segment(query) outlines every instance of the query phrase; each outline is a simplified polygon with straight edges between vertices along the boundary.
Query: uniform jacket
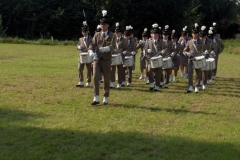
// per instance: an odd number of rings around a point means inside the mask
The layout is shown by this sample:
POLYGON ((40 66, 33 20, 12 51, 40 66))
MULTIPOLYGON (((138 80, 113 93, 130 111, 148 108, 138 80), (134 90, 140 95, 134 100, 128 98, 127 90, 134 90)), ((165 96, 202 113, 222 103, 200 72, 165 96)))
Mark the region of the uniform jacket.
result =
POLYGON ((191 56, 195 57, 201 55, 202 55, 203 51, 203 45, 202 40, 201 40, 198 38, 196 43, 194 47, 194 39, 189 40, 186 45, 183 51, 184 56, 185 55, 189 52, 191 55, 191 56))
POLYGON ((109 31, 107 32, 107 36, 104 38, 102 34, 102 32, 99 32, 95 33, 94 38, 93 36, 92 42, 89 48, 91 50, 97 54, 98 59, 102 59, 104 60, 111 59, 112 55, 113 49, 116 48, 115 39, 116 38, 115 34, 109 31), (99 52, 99 48, 102 47, 106 47, 104 46, 109 46, 110 50, 111 51, 107 53, 103 53, 99 52))
POLYGON ((83 37, 79 38, 78 46, 79 45, 82 47, 81 52, 87 52, 90 45, 92 41, 92 39, 89 35, 86 40, 87 41, 84 41, 85 37, 83 37))

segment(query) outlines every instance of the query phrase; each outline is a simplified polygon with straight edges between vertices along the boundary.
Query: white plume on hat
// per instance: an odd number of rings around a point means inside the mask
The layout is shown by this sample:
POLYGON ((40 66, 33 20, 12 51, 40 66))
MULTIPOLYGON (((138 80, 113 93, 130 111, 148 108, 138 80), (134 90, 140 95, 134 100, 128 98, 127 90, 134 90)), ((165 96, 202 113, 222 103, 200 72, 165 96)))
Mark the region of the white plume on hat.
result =
POLYGON ((213 30, 213 27, 210 27, 210 30, 213 30))
POLYGON ((183 27, 187 29, 187 26, 183 27))
POLYGON ((186 31, 186 28, 183 28, 183 31, 186 31))
POLYGON ((87 22, 85 21, 83 21, 83 25, 87 26, 87 22))
POLYGON ((126 26, 126 30, 130 30, 131 28, 131 26, 126 26))
POLYGON ((198 23, 195 23, 194 26, 197 27, 198 27, 198 23))
POLYGON ((97 29, 100 29, 102 27, 99 25, 98 24, 97 29))
POLYGON ((205 30, 206 28, 206 26, 202 26, 201 29, 201 30, 205 30))
POLYGON ((158 24, 156 23, 152 25, 153 28, 157 28, 158 26, 158 24))
POLYGON ((117 28, 119 26, 119 22, 117 22, 116 25, 117 28))
POLYGON ((216 26, 216 24, 217 23, 213 22, 213 26, 216 26))
POLYGON ((169 26, 167 25, 165 25, 165 29, 169 29, 169 26))
POLYGON ((107 11, 106 10, 102 10, 103 17, 105 17, 107 15, 107 11))
POLYGON ((161 27, 158 28, 161 30, 161 27))
POLYGON ((172 30, 173 35, 175 32, 175 30, 172 30))
POLYGON ((213 31, 210 29, 208 33, 209 34, 213 34, 213 31))
POLYGON ((144 32, 147 32, 147 28, 146 29, 145 27, 144 32))
POLYGON ((133 28, 130 24, 130 27, 129 25, 130 29, 134 29, 133 28))

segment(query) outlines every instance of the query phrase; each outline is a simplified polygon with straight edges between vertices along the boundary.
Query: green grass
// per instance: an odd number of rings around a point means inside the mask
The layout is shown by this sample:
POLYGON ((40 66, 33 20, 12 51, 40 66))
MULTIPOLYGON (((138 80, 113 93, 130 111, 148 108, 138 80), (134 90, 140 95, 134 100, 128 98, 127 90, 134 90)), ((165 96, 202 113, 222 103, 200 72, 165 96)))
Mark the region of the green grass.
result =
MULTIPOLYGON (((171 83, 168 89, 162 89, 158 92, 150 92, 144 81, 138 80, 139 70, 133 76, 133 82, 131 87, 111 90, 109 100, 109 105, 94 107, 90 105, 93 97, 93 88, 76 88, 78 77, 77 69, 78 53, 75 46, 68 46, 58 45, 54 46, 46 45, 12 44, 0 44, 0 75, 0 156, 0 160, 39 159, 58 159, 65 160, 80 159, 84 160, 91 159, 130 159, 143 160, 154 159, 189 159, 193 160, 212 159, 224 160, 228 159, 235 160, 240 159, 240 110, 239 106, 240 100, 240 58, 239 54, 229 54, 227 49, 230 45, 227 41, 226 50, 220 55, 218 77, 208 86, 206 91, 202 91, 198 94, 186 94, 187 80, 178 77, 178 83, 171 83)), ((103 89, 101 83, 100 92, 102 100, 103 89)))

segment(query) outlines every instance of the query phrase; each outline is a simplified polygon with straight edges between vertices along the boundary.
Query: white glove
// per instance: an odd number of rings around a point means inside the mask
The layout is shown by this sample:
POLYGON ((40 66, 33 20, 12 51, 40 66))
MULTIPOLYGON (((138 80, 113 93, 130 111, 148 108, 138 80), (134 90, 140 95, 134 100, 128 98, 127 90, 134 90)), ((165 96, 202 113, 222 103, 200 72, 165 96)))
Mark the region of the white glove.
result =
POLYGON ((147 49, 147 52, 150 53, 153 51, 151 49, 147 49))
POLYGON ((143 40, 141 40, 140 39, 139 44, 142 44, 143 42, 143 40))
POLYGON ((133 51, 130 53, 134 56, 136 54, 135 51, 133 51))
POLYGON ((206 55, 209 54, 208 50, 205 50, 204 54, 206 55))
POLYGON ((215 55, 215 52, 213 51, 211 51, 210 54, 215 55))
POLYGON ((103 53, 105 51, 104 47, 100 47, 99 50, 99 51, 103 53))
POLYGON ((124 56, 126 53, 126 51, 123 51, 124 56))
POLYGON ((92 50, 88 50, 89 55, 92 56, 94 55, 94 52, 92 50))
POLYGON ((183 46, 184 45, 184 41, 181 41, 181 45, 183 46))
POLYGON ((172 51, 171 56, 174 56, 176 54, 173 52, 172 51))
POLYGON ((180 55, 178 52, 177 56, 179 57, 180 55))
POLYGON ((106 52, 110 52, 110 47, 108 46, 104 47, 103 47, 105 51, 106 52))
POLYGON ((191 55, 188 51, 186 54, 189 58, 191 55))
POLYGON ((81 50, 82 48, 79 44, 77 47, 78 50, 81 50))
POLYGON ((164 48, 161 52, 163 54, 166 52, 164 48))

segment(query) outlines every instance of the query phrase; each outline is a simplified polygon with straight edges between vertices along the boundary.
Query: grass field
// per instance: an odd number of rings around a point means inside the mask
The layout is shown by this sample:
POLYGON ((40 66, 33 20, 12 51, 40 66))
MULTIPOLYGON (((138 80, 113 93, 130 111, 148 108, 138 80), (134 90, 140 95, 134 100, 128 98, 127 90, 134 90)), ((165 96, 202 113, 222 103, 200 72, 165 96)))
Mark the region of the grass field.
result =
MULTIPOLYGON (((148 86, 141 80, 137 80, 140 74, 138 69, 134 75, 132 87, 110 90, 109 105, 94 107, 90 105, 93 97, 93 88, 76 88, 75 86, 78 82, 77 64, 78 58, 78 52, 75 46, 54 46, 19 44, 0 44, 0 160, 7 160, 47 160, 51 159, 58 160, 73 160, 77 159, 86 160, 116 159, 133 160, 166 159, 171 160, 175 159, 180 160, 184 159, 195 160, 240 160, 240 54, 228 54, 229 48, 235 47, 234 53, 239 53, 240 44, 227 44, 224 52, 220 55, 217 79, 208 86, 206 91, 201 90, 199 94, 186 94, 187 80, 179 77, 177 83, 171 83, 168 89, 162 89, 158 92, 152 92, 148 90, 148 86)), ((101 83, 100 94, 102 100, 103 89, 101 83)))

